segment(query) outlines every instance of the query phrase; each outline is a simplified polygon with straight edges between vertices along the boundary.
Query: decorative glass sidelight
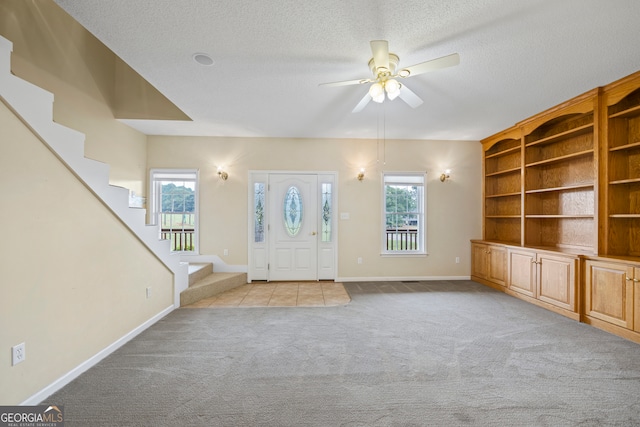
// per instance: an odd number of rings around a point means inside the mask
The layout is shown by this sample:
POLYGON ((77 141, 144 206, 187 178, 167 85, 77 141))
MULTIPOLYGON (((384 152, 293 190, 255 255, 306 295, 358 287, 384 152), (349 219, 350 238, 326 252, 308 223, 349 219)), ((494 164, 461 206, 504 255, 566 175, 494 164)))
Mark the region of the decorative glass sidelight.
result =
POLYGON ((254 241, 257 243, 262 243, 265 241, 264 226, 264 218, 265 196, 265 183, 255 183, 254 186, 254 241))
POLYGON ((332 183, 323 183, 321 187, 322 189, 321 215, 322 219, 321 232, 321 236, 322 242, 331 242, 332 236, 331 224, 332 210, 332 183))
POLYGON ((295 237, 301 230, 303 218, 303 204, 301 194, 297 187, 291 186, 287 191, 284 198, 284 207, 283 211, 284 217, 284 225, 287 232, 290 237, 295 237))

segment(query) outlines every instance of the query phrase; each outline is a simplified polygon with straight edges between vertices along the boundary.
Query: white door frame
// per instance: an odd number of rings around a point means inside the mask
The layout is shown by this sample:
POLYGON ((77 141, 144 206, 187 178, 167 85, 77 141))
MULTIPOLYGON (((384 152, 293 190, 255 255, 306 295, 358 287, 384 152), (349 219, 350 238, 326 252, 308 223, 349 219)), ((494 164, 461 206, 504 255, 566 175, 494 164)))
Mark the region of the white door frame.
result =
POLYGON ((249 283, 254 280, 270 280, 269 270, 271 257, 269 250, 271 234, 269 229, 271 224, 275 219, 269 217, 270 206, 268 204, 269 179, 271 175, 280 175, 284 174, 297 175, 316 175, 318 179, 318 228, 319 235, 317 241, 317 280, 333 280, 337 277, 338 243, 338 223, 337 219, 338 205, 338 196, 337 192, 338 172, 331 171, 249 171, 248 188, 248 259, 247 278, 249 283), (322 184, 328 184, 331 188, 331 203, 330 220, 331 236, 330 241, 324 242, 321 235, 322 225, 322 184), (260 225, 257 224, 255 192, 255 187, 264 189, 262 208, 262 221, 260 225), (257 227, 261 229, 262 233, 256 232, 257 227))

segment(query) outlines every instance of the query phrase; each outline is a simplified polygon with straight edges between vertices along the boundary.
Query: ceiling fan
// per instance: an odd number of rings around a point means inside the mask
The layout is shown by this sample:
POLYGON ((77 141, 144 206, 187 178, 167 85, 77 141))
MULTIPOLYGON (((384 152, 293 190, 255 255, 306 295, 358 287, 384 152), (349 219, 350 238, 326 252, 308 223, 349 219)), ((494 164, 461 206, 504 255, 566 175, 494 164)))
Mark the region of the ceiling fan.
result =
POLYGON ((395 54, 389 52, 388 41, 384 40, 374 40, 370 42, 373 56, 368 64, 373 74, 373 78, 368 78, 320 84, 320 86, 341 86, 372 83, 367 94, 351 112, 360 112, 372 100, 380 104, 387 98, 393 101, 397 96, 414 109, 424 102, 405 85, 398 82, 397 78, 403 79, 438 69, 458 65, 460 61, 457 53, 420 63, 404 68, 398 69, 399 57, 395 54))

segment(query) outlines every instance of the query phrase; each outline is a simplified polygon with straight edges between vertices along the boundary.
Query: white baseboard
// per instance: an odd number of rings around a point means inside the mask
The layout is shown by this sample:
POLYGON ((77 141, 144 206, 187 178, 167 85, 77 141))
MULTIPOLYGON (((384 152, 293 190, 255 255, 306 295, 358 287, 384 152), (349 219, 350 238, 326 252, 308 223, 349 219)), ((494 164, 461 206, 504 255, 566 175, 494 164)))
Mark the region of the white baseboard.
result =
POLYGON ((25 400, 19 405, 37 405, 45 399, 72 381, 122 346, 148 328, 173 311, 175 308, 173 305, 168 307, 130 332, 113 343, 92 357, 79 365, 41 390, 25 400))
POLYGON ((432 276, 404 277, 377 277, 340 277, 335 279, 336 282, 361 282, 394 281, 424 281, 447 280, 470 280, 470 276, 432 276))

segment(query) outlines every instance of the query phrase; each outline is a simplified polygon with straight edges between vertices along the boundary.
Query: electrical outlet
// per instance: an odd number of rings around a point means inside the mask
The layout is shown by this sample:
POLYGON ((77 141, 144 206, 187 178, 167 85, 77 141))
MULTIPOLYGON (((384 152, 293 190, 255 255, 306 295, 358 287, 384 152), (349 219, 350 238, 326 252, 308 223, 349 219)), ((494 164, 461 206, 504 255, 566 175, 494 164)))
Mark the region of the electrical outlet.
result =
POLYGON ((12 347, 12 366, 22 362, 26 359, 25 344, 26 343, 22 343, 12 347))
POLYGON ((151 287, 147 287, 146 290, 146 297, 147 299, 151 298, 151 287))
POLYGON ((455 259, 455 263, 457 264, 460 263, 460 257, 456 257, 455 259))
POLYGON ((357 260, 357 264, 362 264, 363 262, 363 261, 362 257, 358 257, 357 260))
POLYGON ((224 256, 228 256, 229 255, 229 251, 228 249, 224 249, 223 252, 224 256))

